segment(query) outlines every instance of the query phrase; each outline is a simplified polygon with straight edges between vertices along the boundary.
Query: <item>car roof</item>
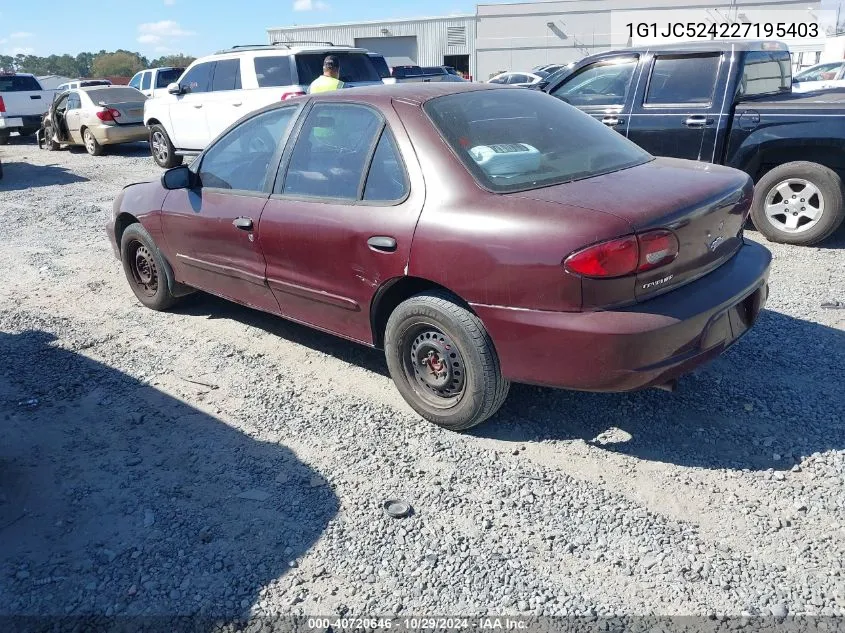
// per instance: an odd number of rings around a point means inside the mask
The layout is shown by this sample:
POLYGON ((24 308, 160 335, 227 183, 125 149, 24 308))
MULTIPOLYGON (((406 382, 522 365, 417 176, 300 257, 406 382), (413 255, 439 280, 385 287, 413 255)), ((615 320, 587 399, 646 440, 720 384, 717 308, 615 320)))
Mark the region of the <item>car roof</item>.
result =
POLYGON ((378 84, 309 95, 314 100, 336 100, 341 101, 351 98, 361 101, 399 100, 416 105, 420 105, 432 99, 452 94, 462 93, 485 90, 524 90, 507 86, 467 82, 411 82, 413 83, 378 84))
POLYGON ((367 53, 367 49, 360 48, 344 45, 336 45, 329 42, 303 42, 301 43, 291 42, 289 43, 266 44, 250 45, 239 45, 217 51, 213 54, 205 57, 213 57, 217 55, 242 54, 245 53, 275 53, 292 54, 312 52, 344 52, 367 53))
POLYGON ((708 52, 717 51, 721 52, 733 50, 740 51, 788 51, 786 44, 772 40, 723 40, 715 39, 703 41, 688 41, 665 44, 613 49, 599 54, 639 53, 667 51, 674 52, 708 52))

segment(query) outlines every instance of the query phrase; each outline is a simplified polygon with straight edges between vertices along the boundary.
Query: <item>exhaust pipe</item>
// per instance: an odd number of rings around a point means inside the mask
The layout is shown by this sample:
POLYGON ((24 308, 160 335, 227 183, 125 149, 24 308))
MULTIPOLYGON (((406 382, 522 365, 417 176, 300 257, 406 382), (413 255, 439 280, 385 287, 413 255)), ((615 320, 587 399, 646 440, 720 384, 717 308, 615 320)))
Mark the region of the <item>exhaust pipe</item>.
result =
POLYGON ((675 392, 677 388, 677 379, 674 379, 662 384, 654 385, 653 388, 669 392, 675 392))

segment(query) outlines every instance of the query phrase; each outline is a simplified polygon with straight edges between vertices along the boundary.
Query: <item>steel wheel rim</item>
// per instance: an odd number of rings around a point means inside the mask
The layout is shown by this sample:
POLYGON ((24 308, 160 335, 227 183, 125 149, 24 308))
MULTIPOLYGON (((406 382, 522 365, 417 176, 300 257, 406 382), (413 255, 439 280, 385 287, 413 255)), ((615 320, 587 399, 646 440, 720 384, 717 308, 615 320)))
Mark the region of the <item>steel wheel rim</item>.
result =
POLYGON ((158 290, 159 277, 157 267, 151 251, 143 244, 140 241, 134 240, 129 243, 127 250, 128 263, 133 280, 136 287, 142 294, 148 297, 154 297, 158 290))
POLYGON ((780 182, 770 189, 764 202, 764 209, 767 220, 775 227, 783 232, 795 234, 804 232, 815 226, 823 215, 825 208, 825 200, 818 186, 807 180, 799 178, 788 178, 780 182))
POLYGON ((93 153, 95 149, 95 141, 93 136, 90 130, 85 130, 84 137, 86 149, 87 149, 89 153, 93 153))
POLYGON ((414 391, 426 404, 439 409, 448 409, 457 405, 462 399, 466 385, 465 363, 457 346, 452 339, 437 326, 427 322, 422 322, 413 325, 405 330, 401 338, 400 347, 403 369, 406 381, 414 391))
POLYGON ((153 153, 157 160, 164 162, 167 160, 169 153, 166 142, 162 133, 157 131, 152 134, 152 145, 153 153))

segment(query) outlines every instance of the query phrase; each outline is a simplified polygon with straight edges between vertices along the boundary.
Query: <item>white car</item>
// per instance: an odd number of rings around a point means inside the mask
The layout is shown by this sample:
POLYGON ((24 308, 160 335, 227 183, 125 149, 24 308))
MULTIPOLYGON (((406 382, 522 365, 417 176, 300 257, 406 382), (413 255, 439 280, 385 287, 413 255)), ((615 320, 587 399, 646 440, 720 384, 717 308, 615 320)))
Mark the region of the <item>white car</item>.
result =
POLYGON ((136 73, 129 82, 130 86, 140 91, 149 98, 154 98, 168 94, 167 87, 172 83, 177 82, 179 78, 183 73, 186 68, 176 67, 161 67, 149 69, 136 73))
POLYGON ((152 157, 159 166, 168 168, 181 164, 184 156, 197 154, 230 125, 248 113, 278 101, 305 95, 311 82, 322 74, 323 59, 328 55, 337 56, 340 67, 340 78, 346 87, 365 85, 381 85, 382 81, 366 50, 330 44, 297 44, 292 43, 235 47, 197 60, 191 64, 177 82, 168 86, 168 94, 145 101, 144 121, 149 130, 152 157))
POLYGON ((60 84, 56 89, 56 94, 70 90, 74 90, 85 87, 104 86, 112 85, 111 80, 101 79, 78 79, 73 81, 60 84))
POLYGON ((537 83, 549 74, 542 71, 536 71, 532 72, 504 72, 489 79, 487 83, 498 84, 503 84, 514 85, 522 87, 527 87, 537 83))
POLYGON ((40 127, 42 116, 50 106, 54 92, 44 90, 34 75, 25 73, 5 72, 0 69, 0 145, 6 144, 9 139, 11 132, 16 131, 22 136, 26 136, 36 133, 40 127))
POLYGON ((845 87, 845 60, 836 62, 824 63, 813 66, 802 71, 793 76, 792 81, 792 91, 797 93, 836 88, 841 88, 845 87))

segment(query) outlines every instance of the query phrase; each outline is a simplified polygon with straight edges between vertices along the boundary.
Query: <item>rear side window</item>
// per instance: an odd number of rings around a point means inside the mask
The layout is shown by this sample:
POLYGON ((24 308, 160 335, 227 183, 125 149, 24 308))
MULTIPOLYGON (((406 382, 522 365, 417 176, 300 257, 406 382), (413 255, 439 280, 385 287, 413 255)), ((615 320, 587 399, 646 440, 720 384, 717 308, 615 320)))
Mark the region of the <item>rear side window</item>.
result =
POLYGON ((323 60, 328 55, 333 55, 338 58, 340 66, 339 79, 344 82, 381 82, 380 77, 368 55, 364 53, 345 53, 337 51, 322 53, 304 53, 296 55, 296 62, 299 84, 307 85, 314 81, 318 76, 322 75, 323 60))
POLYGON ((497 194, 539 188, 617 171, 647 162, 653 157, 624 137, 583 112, 541 92, 530 90, 494 89, 459 93, 433 99, 424 104, 424 109, 459 159, 481 185, 497 194))
POLYGON ((143 76, 141 88, 142 90, 146 90, 150 89, 151 85, 151 72, 144 72, 143 76))
POLYGON ((371 56, 370 59, 374 66, 377 72, 382 79, 390 77, 390 70, 384 58, 380 56, 371 56))
POLYGON ((357 200, 371 150, 382 125, 382 119, 376 112, 367 107, 349 104, 318 103, 310 112, 303 126, 293 151, 284 184, 283 193, 293 195, 320 198, 332 198, 350 200, 357 200))
POLYGON ((196 65, 188 71, 181 83, 188 92, 193 93, 202 93, 210 91, 211 78, 212 72, 215 62, 207 62, 196 65))
POLYGON ((784 91, 790 91, 792 82, 790 57, 788 53, 775 53, 759 51, 753 51, 746 55, 742 78, 738 91, 738 97, 747 97, 784 91))
POLYGON ((389 129, 385 128, 374 153, 364 190, 363 199, 370 201, 379 201, 392 202, 400 200, 406 197, 409 188, 408 179, 394 138, 389 129))
POLYGON ((240 69, 240 59, 219 60, 216 64, 212 84, 212 91, 226 91, 237 90, 241 88, 240 69))
POLYGON ((644 103, 650 105, 697 104, 704 105, 710 104, 715 87, 720 55, 660 56, 655 59, 644 103))
POLYGON ((0 76, 0 92, 20 92, 39 91, 43 89, 34 77, 28 76, 0 76))
POLYGON ((156 88, 166 88, 172 83, 177 82, 184 69, 168 69, 158 71, 156 82, 156 88))
POLYGON ((291 64, 290 57, 286 56, 263 56, 254 58, 254 66, 259 87, 269 87, 290 86, 294 84, 291 72, 291 64))

